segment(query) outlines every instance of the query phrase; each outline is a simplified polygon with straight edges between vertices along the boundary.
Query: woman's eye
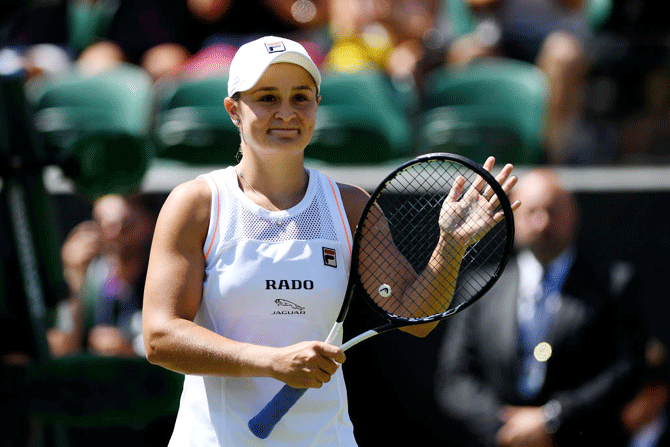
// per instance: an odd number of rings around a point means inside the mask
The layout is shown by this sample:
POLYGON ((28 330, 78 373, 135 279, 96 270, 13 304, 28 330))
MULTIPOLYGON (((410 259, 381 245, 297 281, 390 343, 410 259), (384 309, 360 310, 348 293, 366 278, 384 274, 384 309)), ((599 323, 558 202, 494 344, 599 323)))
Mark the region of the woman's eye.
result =
POLYGON ((260 98, 261 103, 262 102, 272 102, 276 100, 276 97, 273 95, 265 95, 260 98))
POLYGON ((294 96, 294 102, 302 104, 310 102, 312 99, 309 95, 303 94, 298 94, 294 96))

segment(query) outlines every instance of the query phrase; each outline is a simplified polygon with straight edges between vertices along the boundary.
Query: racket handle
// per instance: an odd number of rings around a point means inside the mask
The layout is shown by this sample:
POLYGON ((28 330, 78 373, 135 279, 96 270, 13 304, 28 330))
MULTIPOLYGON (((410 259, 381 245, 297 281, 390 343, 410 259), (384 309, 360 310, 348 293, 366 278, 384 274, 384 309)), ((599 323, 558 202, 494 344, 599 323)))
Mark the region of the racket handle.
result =
POLYGON ((248 426, 252 433, 263 440, 268 437, 275 426, 289 410, 309 388, 304 388, 298 389, 285 385, 261 411, 249 421, 248 426))

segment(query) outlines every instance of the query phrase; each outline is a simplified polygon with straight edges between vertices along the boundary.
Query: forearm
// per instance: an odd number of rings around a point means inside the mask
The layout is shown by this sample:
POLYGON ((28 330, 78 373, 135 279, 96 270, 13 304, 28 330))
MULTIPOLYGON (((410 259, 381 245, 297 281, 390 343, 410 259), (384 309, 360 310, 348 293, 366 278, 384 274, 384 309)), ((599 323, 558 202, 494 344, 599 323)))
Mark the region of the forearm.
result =
MULTIPOLYGON (((412 305, 404 305, 405 312, 413 316, 427 316, 445 312, 449 307, 453 298, 458 275, 465 250, 455 250, 441 239, 426 268, 406 291, 404 299, 412 305)), ((405 327, 403 331, 418 337, 426 337, 440 322, 433 322, 420 325, 405 327)))
POLYGON ((447 236, 443 233, 424 272, 422 280, 422 289, 430 291, 430 294, 424 297, 422 304, 422 309, 427 312, 433 313, 437 310, 444 313, 450 305, 453 298, 458 277, 462 261, 466 251, 465 246, 455 243, 453 239, 447 236))
POLYGON ((200 375, 212 375, 234 377, 268 377, 272 376, 271 348, 244 343, 228 339, 190 321, 182 319, 176 319, 161 325, 156 325, 145 331, 145 346, 147 358, 150 362, 180 373, 200 375))
POLYGON ((425 269, 404 292, 401 306, 406 316, 426 316, 444 312, 449 308, 454 295, 456 283, 462 260, 466 250, 461 247, 454 247, 449 238, 442 235, 425 269))
MULTIPOLYGON (((426 267, 421 273, 417 274, 407 260, 396 250, 389 251, 389 272, 395 272, 386 279, 392 291, 397 291, 378 303, 390 313, 405 318, 416 318, 434 315, 446 311, 449 307, 455 291, 456 281, 465 249, 454 249, 448 237, 442 235, 426 267)), ((402 327, 403 331, 419 337, 425 337, 437 326, 438 322, 402 327)), ((367 289, 371 291, 371 296, 376 296, 376 288, 379 284, 375 277, 365 277, 364 282, 367 289)))

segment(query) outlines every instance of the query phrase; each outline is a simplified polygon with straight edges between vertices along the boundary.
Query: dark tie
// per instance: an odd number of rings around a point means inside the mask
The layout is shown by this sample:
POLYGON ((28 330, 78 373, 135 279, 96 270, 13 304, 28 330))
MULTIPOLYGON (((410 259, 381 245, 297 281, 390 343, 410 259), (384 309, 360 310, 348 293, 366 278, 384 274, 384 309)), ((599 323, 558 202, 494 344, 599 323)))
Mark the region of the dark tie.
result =
POLYGON ((548 341, 550 333, 553 327, 554 318, 560 304, 560 291, 568 271, 572 263, 573 256, 563 256, 556 262, 552 264, 545 270, 541 279, 541 286, 535 301, 534 318, 528 321, 519 321, 519 337, 521 357, 521 368, 519 380, 519 394, 526 399, 533 399, 540 391, 546 378, 547 361, 551 354, 551 346, 548 341))

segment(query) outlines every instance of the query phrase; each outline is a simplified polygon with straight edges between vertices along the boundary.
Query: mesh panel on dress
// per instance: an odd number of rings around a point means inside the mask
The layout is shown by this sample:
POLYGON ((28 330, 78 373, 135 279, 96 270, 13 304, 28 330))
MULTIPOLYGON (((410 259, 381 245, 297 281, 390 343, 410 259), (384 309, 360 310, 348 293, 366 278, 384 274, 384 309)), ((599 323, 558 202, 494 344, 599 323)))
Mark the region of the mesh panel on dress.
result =
POLYGON ((271 242, 282 242, 290 240, 311 240, 318 239, 337 240, 337 236, 329 210, 327 199, 322 188, 318 188, 311 203, 299 213, 281 217, 281 225, 277 224, 277 218, 269 218, 257 215, 243 206, 239 206, 239 202, 230 195, 230 201, 231 223, 224 237, 226 241, 253 240, 271 242))

